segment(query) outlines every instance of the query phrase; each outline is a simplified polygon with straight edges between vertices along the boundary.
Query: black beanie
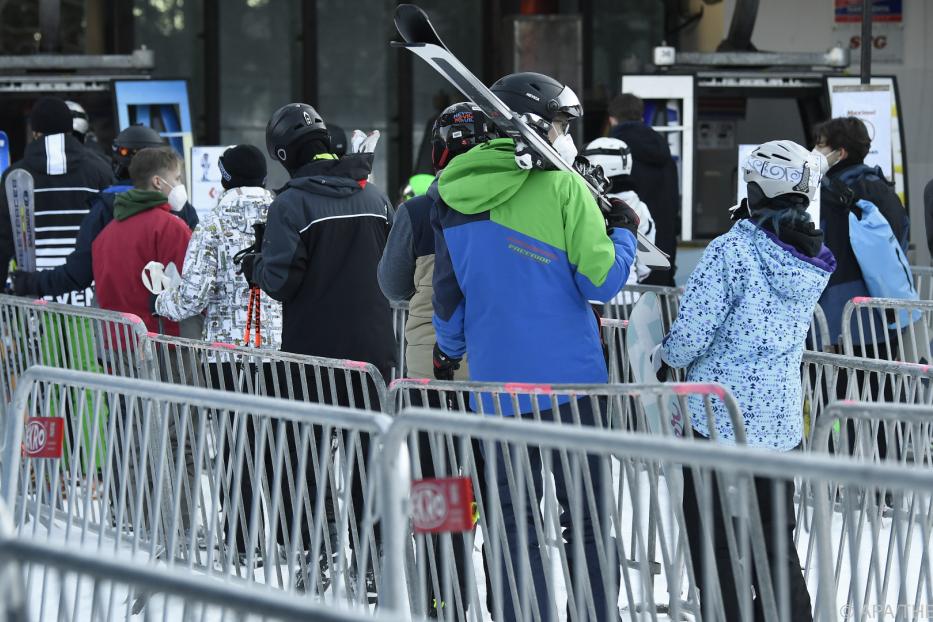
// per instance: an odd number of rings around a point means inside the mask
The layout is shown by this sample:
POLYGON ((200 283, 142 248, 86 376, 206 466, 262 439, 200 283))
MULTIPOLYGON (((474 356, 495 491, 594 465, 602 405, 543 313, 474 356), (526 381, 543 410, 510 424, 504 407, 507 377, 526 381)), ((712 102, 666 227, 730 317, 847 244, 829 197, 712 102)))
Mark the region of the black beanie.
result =
POLYGON ((267 173, 267 166, 265 156, 256 146, 245 144, 228 148, 219 159, 219 166, 222 186, 226 189, 244 186, 264 187, 267 173))
POLYGON ((72 114, 64 100, 56 97, 42 97, 36 101, 32 108, 29 119, 30 126, 33 132, 49 135, 72 132, 72 114))

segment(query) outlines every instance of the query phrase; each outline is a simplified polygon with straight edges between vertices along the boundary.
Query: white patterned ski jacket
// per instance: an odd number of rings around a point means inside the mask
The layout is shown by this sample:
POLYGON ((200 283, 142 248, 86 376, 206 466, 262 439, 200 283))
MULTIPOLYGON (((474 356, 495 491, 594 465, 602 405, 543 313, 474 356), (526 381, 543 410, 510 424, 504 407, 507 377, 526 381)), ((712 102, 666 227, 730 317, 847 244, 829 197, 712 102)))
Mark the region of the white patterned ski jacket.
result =
MULTIPOLYGON (((787 451, 801 443, 803 427, 800 367, 803 348, 814 308, 836 265, 835 258, 824 244, 816 257, 808 257, 770 232, 747 220, 740 220, 726 233, 711 242, 688 281, 677 317, 663 343, 662 358, 673 367, 687 367, 687 382, 719 382, 732 392, 740 407, 749 445, 787 451)), ((713 408, 719 440, 734 444, 734 432, 723 403, 714 399, 713 408)), ((693 430, 705 436, 710 435, 702 397, 690 397, 689 402, 693 430)))
MULTIPOLYGON (((240 187, 225 191, 208 216, 194 231, 187 249, 181 283, 177 288, 164 292, 156 298, 156 313, 177 322, 205 311, 203 335, 204 341, 248 345, 243 342, 249 298, 249 288, 243 276, 237 273, 238 268, 233 262, 233 256, 240 250, 254 244, 253 224, 258 221, 265 222, 269 207, 274 197, 268 190, 256 187, 240 187)), ((278 350, 281 344, 282 310, 280 303, 261 292, 261 348, 278 350)))

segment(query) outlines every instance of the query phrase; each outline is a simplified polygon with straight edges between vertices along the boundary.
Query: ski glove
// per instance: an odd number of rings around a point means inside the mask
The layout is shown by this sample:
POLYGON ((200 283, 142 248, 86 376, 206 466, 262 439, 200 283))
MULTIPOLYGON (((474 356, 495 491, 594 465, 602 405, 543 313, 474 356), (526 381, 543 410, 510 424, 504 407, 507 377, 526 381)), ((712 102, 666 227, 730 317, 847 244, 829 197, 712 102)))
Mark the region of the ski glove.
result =
POLYGON ((656 377, 659 382, 667 382, 670 378, 671 367, 663 360, 662 351, 662 345, 658 344, 650 353, 650 358, 656 377))
POLYGON ((436 342, 433 351, 433 361, 434 375, 437 380, 451 381, 454 380, 454 372, 459 369, 462 358, 454 358, 449 356, 442 351, 436 342))
POLYGON ((750 211, 747 198, 743 198, 740 203, 734 206, 729 209, 730 219, 733 221, 750 218, 750 211))
POLYGON ((42 295, 39 286, 37 272, 32 272, 19 270, 15 270, 10 274, 13 288, 13 292, 16 296, 31 297, 41 297, 42 295))
POLYGON ((606 216, 606 221, 609 229, 617 227, 629 230, 633 235, 637 236, 637 232, 640 220, 636 212, 626 203, 621 199, 613 197, 609 199, 610 203, 610 209, 606 216))

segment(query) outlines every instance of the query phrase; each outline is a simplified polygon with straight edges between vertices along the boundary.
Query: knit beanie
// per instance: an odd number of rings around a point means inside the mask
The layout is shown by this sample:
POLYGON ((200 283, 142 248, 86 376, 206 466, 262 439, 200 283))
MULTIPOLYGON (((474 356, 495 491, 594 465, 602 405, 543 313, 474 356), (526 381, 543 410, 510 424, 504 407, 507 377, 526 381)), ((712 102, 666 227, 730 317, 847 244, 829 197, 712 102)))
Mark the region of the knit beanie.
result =
POLYGON ((245 144, 228 148, 219 159, 218 163, 222 178, 221 182, 224 189, 229 189, 243 186, 264 187, 267 173, 267 163, 264 155, 256 146, 245 144))
POLYGON ((33 132, 49 135, 72 132, 72 114, 64 100, 56 97, 42 97, 36 101, 32 108, 29 119, 30 126, 33 132))

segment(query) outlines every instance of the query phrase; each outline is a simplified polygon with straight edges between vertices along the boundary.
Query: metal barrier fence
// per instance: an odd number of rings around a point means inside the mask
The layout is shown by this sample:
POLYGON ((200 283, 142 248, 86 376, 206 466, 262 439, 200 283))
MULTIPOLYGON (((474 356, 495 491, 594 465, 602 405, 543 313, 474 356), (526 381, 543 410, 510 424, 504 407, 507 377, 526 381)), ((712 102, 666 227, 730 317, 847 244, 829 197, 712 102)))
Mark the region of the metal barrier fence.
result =
POLYGON ((407 344, 406 339, 406 331, 409 312, 409 303, 406 301, 402 302, 391 302, 391 306, 393 315, 393 328, 397 343, 397 358, 398 366, 393 369, 391 380, 405 376, 407 372, 406 355, 407 344))
POLYGON ((925 618, 933 603, 929 521, 922 514, 933 498, 933 481, 929 471, 798 452, 783 453, 599 429, 488 417, 468 418, 415 409, 396 416, 384 441, 382 469, 385 507, 387 594, 410 594, 410 602, 386 603, 399 608, 408 603, 419 613, 432 593, 442 603, 464 603, 444 610, 444 619, 465 620, 463 609, 482 612, 489 605, 495 619, 539 619, 556 619, 566 606, 569 620, 618 619, 613 610, 620 603, 622 618, 656 619, 662 613, 677 621, 686 613, 698 620, 808 620, 812 603, 816 620, 873 619, 895 610, 897 619, 925 618), (437 476, 467 475, 481 494, 477 529, 463 534, 413 535, 409 522, 405 447, 429 446, 437 476), (797 529, 808 571, 805 577, 793 543, 794 480, 814 490, 815 514, 809 533, 797 529), (662 517, 656 537, 662 560, 660 575, 652 574, 644 520, 651 510, 662 517), (879 498, 889 498, 897 509, 882 521, 877 511, 879 498), (485 477, 475 475, 475 444, 487 461, 485 477), (486 571, 474 550, 481 539, 486 571), (482 591, 488 580, 491 597, 484 602, 482 591))
POLYGON ((357 361, 333 359, 220 343, 210 343, 150 333, 147 338, 146 351, 152 379, 164 382, 300 401, 355 408, 368 411, 386 412, 386 385, 375 365, 357 361))
MULTIPOLYGON (((741 443, 745 440, 741 414, 732 396, 721 386, 705 384, 611 385, 547 385, 446 382, 419 380, 398 380, 390 385, 390 401, 400 410, 419 405, 463 414, 494 415, 498 417, 474 416, 469 419, 501 418, 503 414, 524 411, 523 418, 534 421, 552 421, 567 428, 621 428, 692 437, 693 432, 688 414, 692 401, 698 402, 708 421, 714 422, 720 409, 729 418, 741 443)), ((467 599, 465 576, 461 569, 454 579, 460 590, 453 592, 443 576, 443 569, 450 559, 441 560, 439 556, 452 553, 456 564, 463 565, 464 553, 458 550, 443 551, 437 541, 420 538, 418 545, 418 558, 411 563, 414 579, 413 607, 416 614, 441 614, 431 609, 431 604, 442 600, 449 609, 443 617, 462 621, 471 607, 478 607, 478 594, 471 592, 467 599)), ((439 477, 465 469, 473 475, 473 490, 484 535, 494 527, 483 518, 487 513, 483 502, 486 477, 497 467, 490 464, 491 459, 478 445, 462 446, 448 443, 445 449, 423 434, 410 439, 411 470, 413 477, 439 477), (446 451, 457 466, 453 471, 438 464, 438 451, 446 451)), ((641 517, 640 528, 624 535, 629 539, 628 555, 642 555, 651 575, 660 575, 659 544, 663 539, 659 532, 664 526, 659 506, 650 505, 641 517)), ((642 484, 650 489, 658 486, 658 471, 644 472, 642 484)), ((636 557, 623 558, 627 566, 637 567, 636 557)), ((568 559, 562 557, 558 563, 569 573, 568 559)), ((486 603, 491 603, 491 588, 486 588, 486 603)))
POLYGON ((931 354, 931 327, 933 323, 933 300, 910 301, 906 300, 863 297, 855 297, 846 304, 842 314, 843 346, 845 354, 862 356, 869 358, 926 364, 933 361, 931 354))
POLYGON ((8 420, 3 460, 3 499, 13 510, 18 537, 130 554, 135 559, 157 560, 228 578, 236 577, 292 592, 301 591, 337 601, 366 606, 380 579, 379 550, 381 539, 374 523, 376 487, 369 470, 388 418, 383 414, 58 369, 34 367, 22 375, 8 420), (105 411, 110 413, 104 433, 89 438, 74 431, 74 421, 90 420, 97 425, 105 411), (90 456, 105 456, 95 465, 90 456))
POLYGON ((142 375, 141 346, 147 331, 141 319, 132 315, 79 306, 54 303, 0 294, 0 408, 5 409, 12 399, 17 381, 29 366, 42 365, 135 377, 142 375))
POLYGON ((593 425, 605 428, 637 430, 677 436, 693 436, 689 412, 704 413, 712 434, 716 435, 715 422, 724 416, 730 422, 740 443, 746 442, 741 411, 733 396, 723 386, 712 383, 668 383, 649 385, 622 384, 564 385, 509 383, 452 382, 421 379, 401 379, 390 383, 389 400, 396 414, 410 408, 424 407, 450 412, 502 416, 525 413, 528 418, 538 420, 556 405, 572 406, 575 424, 579 424, 581 408, 592 413, 593 425))
MULTIPOLYGON (((230 619, 293 622, 349 622, 361 619, 359 611, 316 603, 303 598, 290 597, 254 586, 233 585, 193 573, 140 564, 130 559, 117 559, 32 541, 2 538, 0 542, 0 620, 23 622, 34 620, 129 620, 134 614, 132 605, 142 596, 146 599, 145 619, 183 620, 187 622, 230 619), (48 580, 27 590, 31 574, 43 574, 48 580)), ((396 615, 381 611, 370 618, 374 622, 400 622, 411 619, 410 614, 396 615)))
POLYGON ((606 356, 609 375, 609 382, 614 383, 632 382, 629 358, 626 354, 626 345, 625 338, 628 322, 627 320, 600 318, 600 328, 606 356))
POLYGON ((683 288, 675 287, 635 284, 624 285, 620 293, 612 301, 605 303, 603 315, 607 318, 627 320, 634 304, 643 293, 651 292, 658 295, 663 318, 663 324, 665 332, 669 329, 678 312, 680 299, 683 294, 683 288))
POLYGON ((915 287, 920 300, 933 300, 933 267, 929 266, 922 266, 912 265, 910 267, 914 280, 915 287))
POLYGON ((865 402, 886 402, 898 404, 933 404, 933 369, 926 365, 915 364, 815 352, 803 352, 801 372, 802 396, 802 411, 804 419, 804 433, 803 446, 806 451, 811 447, 816 424, 822 419, 827 408, 838 400, 853 400, 865 402))

